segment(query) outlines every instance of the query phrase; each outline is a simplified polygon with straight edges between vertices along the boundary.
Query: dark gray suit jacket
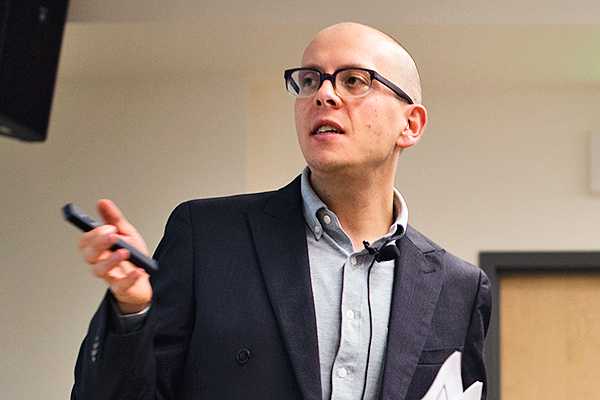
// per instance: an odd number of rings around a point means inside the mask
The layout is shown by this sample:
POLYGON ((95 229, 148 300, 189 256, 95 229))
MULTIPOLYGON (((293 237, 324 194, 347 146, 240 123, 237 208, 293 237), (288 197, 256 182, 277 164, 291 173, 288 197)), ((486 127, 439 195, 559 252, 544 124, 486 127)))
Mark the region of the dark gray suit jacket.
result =
MULTIPOLYGON (((132 333, 119 333, 114 322, 108 294, 91 322, 88 334, 82 345, 76 367, 72 399, 321 399, 321 390, 316 327, 299 178, 279 191, 214 199, 196 200, 181 204, 172 213, 154 257, 159 260, 160 271, 151 277, 154 290, 153 304, 143 329, 132 333)), ((463 381, 465 387, 477 380, 485 382, 483 344, 490 317, 491 293, 488 279, 481 270, 449 254, 409 226, 405 235, 396 243, 401 253, 397 259, 381 394, 381 399, 421 399, 444 360, 456 349, 462 352, 463 381)))

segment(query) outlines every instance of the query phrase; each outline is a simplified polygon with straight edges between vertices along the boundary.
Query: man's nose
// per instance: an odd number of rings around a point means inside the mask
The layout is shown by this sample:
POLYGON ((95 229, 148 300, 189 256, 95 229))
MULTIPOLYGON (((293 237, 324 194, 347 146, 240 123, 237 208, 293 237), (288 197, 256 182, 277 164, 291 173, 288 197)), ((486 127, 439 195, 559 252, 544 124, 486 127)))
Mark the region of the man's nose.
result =
POLYGON ((331 76, 325 76, 323 79, 315 96, 315 100, 318 105, 325 105, 336 106, 340 104, 340 99, 335 90, 334 84, 331 76))

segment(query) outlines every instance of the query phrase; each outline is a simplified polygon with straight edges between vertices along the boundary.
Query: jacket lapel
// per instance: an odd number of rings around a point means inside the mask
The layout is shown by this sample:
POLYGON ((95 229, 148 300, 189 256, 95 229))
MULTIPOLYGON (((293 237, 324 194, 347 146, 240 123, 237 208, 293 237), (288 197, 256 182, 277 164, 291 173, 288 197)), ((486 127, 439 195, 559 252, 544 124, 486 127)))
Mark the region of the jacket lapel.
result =
POLYGON ((381 399, 403 399, 407 392, 425 343, 442 285, 444 272, 439 259, 442 250, 437 248, 409 225, 405 236, 396 242, 400 250, 400 254, 396 262, 396 266, 389 324, 387 348, 381 394, 381 399))
POLYGON ((263 209, 253 209, 249 211, 248 217, 260 265, 270 300, 304 399, 321 399, 320 367, 319 362, 315 313, 308 261, 308 254, 299 179, 298 178, 290 184, 274 193, 263 209))

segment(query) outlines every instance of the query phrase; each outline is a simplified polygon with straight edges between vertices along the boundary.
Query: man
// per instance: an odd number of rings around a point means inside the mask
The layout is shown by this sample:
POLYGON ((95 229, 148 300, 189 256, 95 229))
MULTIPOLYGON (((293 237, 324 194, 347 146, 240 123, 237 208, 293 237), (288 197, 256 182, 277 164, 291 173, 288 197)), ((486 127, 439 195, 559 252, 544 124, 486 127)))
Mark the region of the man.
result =
POLYGON ((295 111, 297 136, 308 167, 294 182, 275 192, 193 201, 182 204, 172 213, 155 255, 161 270, 151 277, 128 262, 127 250, 108 251, 119 236, 147 253, 144 241, 113 204, 107 200, 99 202, 99 211, 107 225, 84 234, 78 245, 85 261, 93 266, 93 274, 107 282, 110 290, 92 322, 79 356, 72 398, 275 399, 421 399, 444 361, 453 351, 461 350, 464 387, 477 380, 485 382, 483 343, 490 317, 490 287, 485 273, 445 252, 407 224, 407 206, 393 185, 400 153, 418 141, 426 125, 426 111, 422 105, 418 72, 412 58, 395 40, 371 27, 345 22, 321 31, 304 51, 301 68, 285 72, 287 88, 296 98, 295 111))

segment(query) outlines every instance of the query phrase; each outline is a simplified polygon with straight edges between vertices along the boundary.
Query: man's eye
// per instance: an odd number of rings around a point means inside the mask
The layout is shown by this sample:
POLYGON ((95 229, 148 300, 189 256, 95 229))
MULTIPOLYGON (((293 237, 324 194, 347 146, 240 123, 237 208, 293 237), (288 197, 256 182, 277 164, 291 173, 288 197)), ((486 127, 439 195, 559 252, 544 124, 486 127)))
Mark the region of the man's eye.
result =
POLYGON ((314 83, 314 79, 309 77, 302 79, 301 84, 304 87, 309 87, 313 85, 314 83))
POLYGON ((368 80, 363 76, 359 75, 351 75, 347 77, 346 76, 344 83, 345 86, 368 86, 369 84, 368 80))

